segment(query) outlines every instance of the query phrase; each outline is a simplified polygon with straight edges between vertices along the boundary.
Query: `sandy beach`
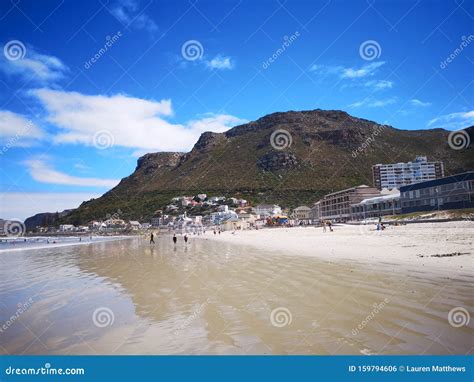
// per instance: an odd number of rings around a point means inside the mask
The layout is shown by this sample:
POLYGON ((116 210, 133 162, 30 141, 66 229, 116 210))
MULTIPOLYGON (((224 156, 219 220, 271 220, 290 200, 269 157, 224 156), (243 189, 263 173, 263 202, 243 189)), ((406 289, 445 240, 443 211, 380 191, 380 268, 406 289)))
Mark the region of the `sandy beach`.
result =
POLYGON ((320 227, 269 228, 258 230, 223 232, 219 235, 206 235, 205 239, 250 246, 263 250, 287 255, 316 257, 326 261, 341 260, 346 260, 370 264, 374 266, 390 266, 395 265, 437 271, 444 273, 473 275, 474 221, 459 221, 440 223, 417 223, 400 226, 389 226, 383 231, 377 231, 374 225, 338 225, 334 227, 334 232, 325 231, 320 227))

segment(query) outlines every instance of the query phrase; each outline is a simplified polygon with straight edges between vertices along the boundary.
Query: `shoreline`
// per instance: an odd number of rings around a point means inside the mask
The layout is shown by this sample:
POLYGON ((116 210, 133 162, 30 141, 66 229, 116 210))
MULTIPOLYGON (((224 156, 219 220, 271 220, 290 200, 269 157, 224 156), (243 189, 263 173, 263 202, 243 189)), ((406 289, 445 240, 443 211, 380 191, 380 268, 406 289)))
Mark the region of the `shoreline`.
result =
MULTIPOLYGON (((72 246, 89 245, 109 242, 121 240, 130 239, 138 236, 109 236, 105 237, 95 236, 93 237, 97 240, 87 241, 78 241, 62 242, 54 243, 52 242, 47 244, 43 243, 39 245, 33 245, 29 246, 25 245, 21 241, 17 244, 8 248, 2 248, 0 245, 0 254, 4 253, 17 251, 36 250, 67 247, 72 246)), ((78 238, 77 236, 72 238, 78 238)), ((1 245, 6 245, 5 243, 1 245)))
POLYGON ((389 226, 383 231, 376 231, 373 225, 334 225, 334 232, 324 232, 321 227, 266 228, 258 230, 238 231, 234 234, 228 230, 220 235, 207 235, 201 238, 238 245, 243 245, 288 256, 309 256, 325 261, 347 261, 361 265, 367 264, 392 269, 396 266, 421 272, 439 272, 447 276, 459 275, 474 276, 473 258, 474 222, 462 222, 409 224, 404 226, 389 226))

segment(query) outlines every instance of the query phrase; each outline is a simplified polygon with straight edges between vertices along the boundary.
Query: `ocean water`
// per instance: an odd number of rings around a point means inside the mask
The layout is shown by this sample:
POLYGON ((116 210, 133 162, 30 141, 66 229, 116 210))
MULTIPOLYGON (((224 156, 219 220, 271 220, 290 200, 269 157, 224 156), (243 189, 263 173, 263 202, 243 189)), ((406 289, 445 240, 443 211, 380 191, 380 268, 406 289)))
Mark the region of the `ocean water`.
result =
POLYGON ((468 275, 454 278, 426 273, 420 269, 404 270, 393 265, 379 264, 368 265, 344 262, 330 262, 308 257, 291 257, 282 253, 258 251, 251 247, 229 245, 191 236, 188 245, 180 236, 175 247, 169 236, 157 236, 155 246, 150 246, 146 238, 137 238, 75 246, 6 252, 0 253, 0 354, 464 354, 472 352, 473 324, 468 315, 473 311, 472 280, 468 275))

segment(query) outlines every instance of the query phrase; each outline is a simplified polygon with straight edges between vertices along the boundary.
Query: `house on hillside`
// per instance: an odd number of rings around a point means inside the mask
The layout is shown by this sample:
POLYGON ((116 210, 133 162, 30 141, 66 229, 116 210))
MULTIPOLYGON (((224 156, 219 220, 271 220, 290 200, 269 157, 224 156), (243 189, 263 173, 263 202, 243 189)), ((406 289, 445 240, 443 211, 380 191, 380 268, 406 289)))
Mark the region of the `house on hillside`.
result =
POLYGON ((297 224, 310 224, 311 222, 311 208, 310 208, 306 206, 299 206, 293 210, 293 218, 297 219, 297 224))
POLYGON ((254 213, 260 216, 260 217, 264 217, 282 214, 282 209, 278 205, 270 204, 260 204, 255 207, 254 208, 254 213))

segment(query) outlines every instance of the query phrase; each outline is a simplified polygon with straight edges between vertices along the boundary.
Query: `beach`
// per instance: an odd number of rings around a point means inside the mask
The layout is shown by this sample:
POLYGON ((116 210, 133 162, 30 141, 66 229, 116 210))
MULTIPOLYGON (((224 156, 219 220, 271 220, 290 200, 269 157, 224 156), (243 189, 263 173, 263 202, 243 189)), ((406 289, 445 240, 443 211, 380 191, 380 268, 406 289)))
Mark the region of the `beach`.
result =
MULTIPOLYGON (((472 278, 469 255, 449 258, 418 258, 415 251, 404 254, 402 262, 392 259, 398 251, 388 252, 383 248, 405 232, 431 232, 429 225, 400 227, 400 231, 384 239, 377 236, 357 236, 357 227, 336 226, 332 233, 313 228, 270 229, 213 235, 212 230, 201 236, 191 235, 187 244, 181 235, 173 245, 170 235, 156 235, 156 245, 150 245, 148 237, 143 237, 39 249, 0 252, 0 302, 0 354, 333 354, 466 354, 472 351, 472 321, 467 313, 473 311, 472 278), (363 252, 363 247, 378 240, 372 246, 386 252, 385 258, 374 253, 356 261, 355 255, 363 252), (429 263, 445 262, 430 269, 429 263)), ((443 246, 427 242, 417 250, 424 254, 467 251, 468 234, 464 226, 459 234, 448 234, 456 246, 443 246)), ((399 245, 413 245, 414 239, 398 238, 399 245)), ((437 237, 442 241, 441 230, 437 237)))
POLYGON ((389 226, 384 230, 377 231, 375 225, 336 225, 333 232, 324 232, 322 227, 309 226, 286 228, 270 228, 230 232, 223 232, 219 235, 207 235, 206 239, 240 245, 250 246, 263 250, 293 256, 310 256, 326 261, 347 261, 385 268, 413 269, 413 266, 420 271, 437 272, 447 275, 473 275, 474 221, 457 221, 440 223, 416 223, 397 226, 389 226))

